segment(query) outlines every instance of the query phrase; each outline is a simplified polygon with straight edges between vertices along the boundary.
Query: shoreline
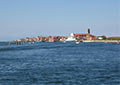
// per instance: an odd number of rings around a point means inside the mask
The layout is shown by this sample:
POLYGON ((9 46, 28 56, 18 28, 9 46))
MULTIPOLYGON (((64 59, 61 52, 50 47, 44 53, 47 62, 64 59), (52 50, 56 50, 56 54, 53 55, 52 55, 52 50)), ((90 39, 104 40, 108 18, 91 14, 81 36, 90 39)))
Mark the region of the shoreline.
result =
POLYGON ((83 40, 83 42, 98 42, 111 43, 120 43, 120 40, 83 40))
MULTIPOLYGON (((100 43, 98 42, 105 43, 115 43, 120 44, 120 40, 83 40, 79 41, 73 41, 77 43, 76 44, 82 43, 86 43, 89 42, 87 43, 92 42, 94 43, 96 42, 100 43)), ((8 42, 8 45, 11 45, 12 43, 16 43, 16 45, 20 45, 26 43, 34 44, 35 42, 39 42, 37 41, 32 42, 20 41, 11 41, 13 42, 8 42)), ((58 41, 56 42, 60 42, 62 41, 58 41)), ((65 42, 64 42, 62 43, 67 43, 65 42)), ((43 42, 42 40, 41 42, 43 42)), ((69 40, 69 42, 70 42, 70 41, 69 40)), ((49 41, 49 43, 50 43, 50 42, 49 41)), ((52 43, 53 43, 53 42, 52 41, 52 43)))

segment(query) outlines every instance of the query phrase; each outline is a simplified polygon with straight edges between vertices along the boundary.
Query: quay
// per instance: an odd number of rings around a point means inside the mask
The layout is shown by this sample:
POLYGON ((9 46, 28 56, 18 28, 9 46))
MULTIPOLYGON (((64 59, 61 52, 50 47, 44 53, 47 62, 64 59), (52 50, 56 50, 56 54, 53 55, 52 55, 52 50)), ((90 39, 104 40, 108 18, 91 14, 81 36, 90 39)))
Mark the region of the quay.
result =
POLYGON ((120 41, 120 40, 83 40, 83 42, 98 42, 111 43, 118 43, 119 45, 120 41))

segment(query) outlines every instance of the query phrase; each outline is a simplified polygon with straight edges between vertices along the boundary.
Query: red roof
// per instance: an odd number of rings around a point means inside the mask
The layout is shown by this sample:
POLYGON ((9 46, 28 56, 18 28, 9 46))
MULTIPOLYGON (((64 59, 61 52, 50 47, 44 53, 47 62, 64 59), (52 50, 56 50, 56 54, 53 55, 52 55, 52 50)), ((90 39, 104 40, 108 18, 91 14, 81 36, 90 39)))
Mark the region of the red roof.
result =
POLYGON ((120 40, 120 37, 108 37, 111 38, 119 38, 120 40))
POLYGON ((82 33, 78 34, 74 34, 75 36, 82 35, 89 35, 89 33, 82 33))
POLYGON ((93 37, 97 37, 88 33, 81 33, 79 34, 74 34, 74 36, 78 36, 85 35, 89 35, 93 37))

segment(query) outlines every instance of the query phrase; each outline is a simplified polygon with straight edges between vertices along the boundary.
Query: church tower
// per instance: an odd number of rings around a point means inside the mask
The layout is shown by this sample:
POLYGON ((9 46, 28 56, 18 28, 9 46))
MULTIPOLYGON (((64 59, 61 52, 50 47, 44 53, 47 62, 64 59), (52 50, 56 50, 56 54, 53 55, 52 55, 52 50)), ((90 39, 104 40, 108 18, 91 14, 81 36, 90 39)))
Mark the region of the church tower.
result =
POLYGON ((88 32, 90 35, 90 29, 88 27, 88 32))
POLYGON ((90 33, 90 29, 88 27, 88 40, 91 40, 90 33))

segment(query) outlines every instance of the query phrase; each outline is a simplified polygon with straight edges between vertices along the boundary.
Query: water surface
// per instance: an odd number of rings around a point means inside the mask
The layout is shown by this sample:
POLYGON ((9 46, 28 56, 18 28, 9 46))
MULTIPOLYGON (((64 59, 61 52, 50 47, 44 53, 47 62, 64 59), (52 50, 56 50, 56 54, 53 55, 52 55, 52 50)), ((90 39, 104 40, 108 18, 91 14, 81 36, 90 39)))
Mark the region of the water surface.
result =
POLYGON ((74 42, 68 43, 62 43, 58 42, 52 43, 43 42, 32 44, 16 45, 14 44, 10 46, 9 47, 7 42, 0 42, 0 84, 3 85, 120 85, 120 45, 112 43, 85 43, 75 44, 74 42))

